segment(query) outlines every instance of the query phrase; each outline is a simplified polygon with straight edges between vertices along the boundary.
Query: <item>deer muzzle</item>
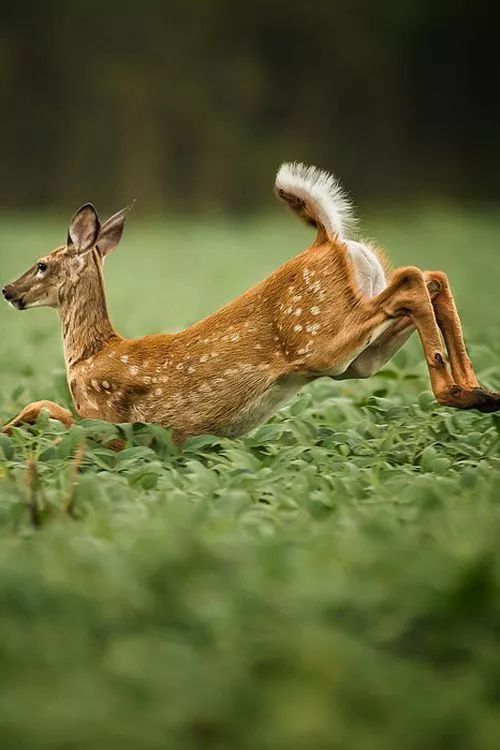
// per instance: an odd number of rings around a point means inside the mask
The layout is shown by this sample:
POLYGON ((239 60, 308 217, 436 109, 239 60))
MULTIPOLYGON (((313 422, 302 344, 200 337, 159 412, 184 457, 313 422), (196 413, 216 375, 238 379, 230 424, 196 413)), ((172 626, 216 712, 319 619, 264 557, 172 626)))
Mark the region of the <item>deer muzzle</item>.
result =
POLYGON ((13 286, 14 285, 8 285, 2 289, 2 294, 5 300, 14 307, 19 310, 25 309, 25 303, 22 296, 17 294, 13 286))

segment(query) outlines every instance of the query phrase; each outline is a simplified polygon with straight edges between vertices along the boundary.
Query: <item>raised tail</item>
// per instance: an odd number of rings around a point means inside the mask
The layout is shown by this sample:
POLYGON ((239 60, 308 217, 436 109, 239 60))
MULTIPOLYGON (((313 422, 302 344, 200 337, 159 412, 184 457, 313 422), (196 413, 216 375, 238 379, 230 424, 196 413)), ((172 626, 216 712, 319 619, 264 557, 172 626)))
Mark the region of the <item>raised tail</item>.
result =
POLYGON ((354 222, 351 204, 339 183, 332 175, 313 166, 307 166, 301 163, 283 163, 278 171, 275 183, 275 195, 285 203, 306 223, 316 227, 318 234, 317 241, 323 242, 329 239, 345 238, 354 222))

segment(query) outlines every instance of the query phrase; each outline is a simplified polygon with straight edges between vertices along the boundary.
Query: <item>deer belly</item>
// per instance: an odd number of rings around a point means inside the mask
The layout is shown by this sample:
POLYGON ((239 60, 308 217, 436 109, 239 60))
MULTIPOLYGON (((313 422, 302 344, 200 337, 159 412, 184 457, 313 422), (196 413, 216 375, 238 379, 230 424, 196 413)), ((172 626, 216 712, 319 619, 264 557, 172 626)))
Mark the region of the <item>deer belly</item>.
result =
POLYGON ((229 437, 238 437, 268 420, 275 412, 296 396, 303 385, 307 382, 306 378, 295 375, 290 375, 282 378, 271 385, 262 393, 250 399, 239 409, 235 411, 227 425, 221 427, 219 434, 229 437))

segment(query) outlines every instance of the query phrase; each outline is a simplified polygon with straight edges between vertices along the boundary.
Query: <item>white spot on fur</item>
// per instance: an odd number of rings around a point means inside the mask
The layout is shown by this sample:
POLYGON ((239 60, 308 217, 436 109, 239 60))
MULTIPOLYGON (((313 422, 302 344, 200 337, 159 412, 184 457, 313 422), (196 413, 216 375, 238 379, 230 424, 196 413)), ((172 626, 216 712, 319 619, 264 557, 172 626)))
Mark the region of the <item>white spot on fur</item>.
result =
POLYGON ((122 355, 121 358, 120 358, 123 363, 127 363, 129 359, 128 355, 122 355))
POLYGON ((205 354, 200 357, 200 362, 206 362, 208 360, 209 356, 206 354, 205 354))
POLYGON ((195 368, 192 366, 191 365, 188 369, 188 372, 191 374, 195 372, 195 368))
POLYGON ((311 307, 310 311, 312 315, 316 316, 320 314, 320 309, 318 306, 315 306, 311 307))
POLYGON ((297 317, 300 316, 302 312, 302 308, 298 308, 294 311, 294 315, 297 317))
POLYGON ((298 324, 294 326, 293 331, 297 333, 303 330, 303 326, 300 324, 298 324))
POLYGON ((134 376, 138 375, 139 371, 139 367, 137 366, 131 366, 129 369, 131 375, 134 376))

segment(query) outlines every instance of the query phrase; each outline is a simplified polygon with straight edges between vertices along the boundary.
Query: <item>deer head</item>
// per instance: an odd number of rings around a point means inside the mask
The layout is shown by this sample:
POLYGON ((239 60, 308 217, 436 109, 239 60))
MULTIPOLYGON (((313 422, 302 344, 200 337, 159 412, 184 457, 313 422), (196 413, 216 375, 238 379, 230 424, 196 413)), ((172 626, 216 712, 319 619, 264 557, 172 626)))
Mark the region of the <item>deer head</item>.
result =
POLYGON ((2 289, 3 296, 12 306, 20 310, 36 307, 60 307, 63 298, 68 290, 73 290, 88 273, 91 267, 95 267, 95 263, 102 264, 104 258, 116 248, 121 238, 126 216, 132 206, 128 206, 115 214, 101 225, 97 212, 92 204, 88 203, 78 209, 70 222, 66 244, 57 248, 39 260, 19 278, 2 289))

